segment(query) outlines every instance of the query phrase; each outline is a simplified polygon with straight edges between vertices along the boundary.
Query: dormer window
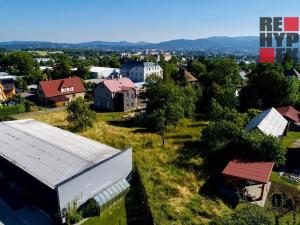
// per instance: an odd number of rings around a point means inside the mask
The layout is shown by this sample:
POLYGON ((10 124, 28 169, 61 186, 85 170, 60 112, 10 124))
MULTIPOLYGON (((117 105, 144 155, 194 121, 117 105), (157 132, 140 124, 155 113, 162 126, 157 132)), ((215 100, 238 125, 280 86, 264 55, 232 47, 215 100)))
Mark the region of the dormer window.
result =
POLYGON ((69 87, 67 88, 61 88, 61 91, 62 93, 71 92, 74 90, 74 87, 69 87))

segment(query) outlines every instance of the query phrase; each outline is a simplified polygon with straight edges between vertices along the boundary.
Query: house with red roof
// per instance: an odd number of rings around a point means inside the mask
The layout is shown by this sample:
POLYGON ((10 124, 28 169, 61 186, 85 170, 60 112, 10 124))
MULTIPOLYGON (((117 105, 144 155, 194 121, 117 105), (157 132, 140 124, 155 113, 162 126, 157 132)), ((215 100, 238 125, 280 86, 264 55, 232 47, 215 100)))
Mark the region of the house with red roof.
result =
POLYGON ((178 79, 186 79, 187 82, 191 84, 193 83, 197 83, 198 79, 191 73, 184 68, 180 68, 178 74, 178 79))
POLYGON ((80 97, 84 98, 85 94, 85 88, 80 78, 78 77, 71 77, 69 78, 55 80, 41 81, 40 80, 37 90, 37 95, 39 102, 45 105, 54 106, 56 107, 63 106, 67 105, 70 101, 74 100, 79 97, 80 97))
POLYGON ((128 78, 124 77, 125 78, 120 78, 108 80, 105 80, 99 83, 94 89, 94 108, 99 109, 110 111, 129 111, 137 108, 137 89, 134 83, 128 78))
POLYGON ((300 112, 297 110, 292 106, 281 106, 283 107, 279 107, 275 109, 286 119, 291 122, 293 122, 298 123, 300 120, 300 116, 299 118, 300 112))

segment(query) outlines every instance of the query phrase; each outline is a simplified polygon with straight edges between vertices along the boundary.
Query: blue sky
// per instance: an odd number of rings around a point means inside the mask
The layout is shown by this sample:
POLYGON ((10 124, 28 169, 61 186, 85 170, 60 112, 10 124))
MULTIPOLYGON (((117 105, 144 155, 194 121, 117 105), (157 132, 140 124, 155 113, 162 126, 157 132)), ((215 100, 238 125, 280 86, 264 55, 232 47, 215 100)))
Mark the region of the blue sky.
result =
POLYGON ((178 38, 195 39, 204 37, 220 35, 233 36, 258 35, 258 21, 260 16, 300 16, 300 0, 294 0, 285 1, 279 0, 157 0, 0 0, 0 41, 23 40, 51 41, 60 42, 77 42, 98 40, 115 41, 125 40, 130 41, 141 41, 156 42, 178 38))

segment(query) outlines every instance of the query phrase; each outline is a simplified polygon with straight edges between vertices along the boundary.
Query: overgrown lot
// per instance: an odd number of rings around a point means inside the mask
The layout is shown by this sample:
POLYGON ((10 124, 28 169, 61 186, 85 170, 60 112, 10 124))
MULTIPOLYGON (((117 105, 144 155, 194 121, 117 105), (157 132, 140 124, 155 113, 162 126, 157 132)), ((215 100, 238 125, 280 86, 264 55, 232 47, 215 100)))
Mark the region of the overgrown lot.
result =
MULTIPOLYGON (((209 122, 202 119, 184 119, 178 127, 169 127, 167 131, 165 147, 163 149, 161 139, 157 134, 151 133, 132 122, 122 119, 123 113, 97 113, 96 120, 93 127, 79 134, 100 142, 122 149, 132 146, 134 151, 134 160, 140 172, 147 194, 149 204, 156 224, 205 224, 213 217, 221 214, 222 212, 230 210, 221 200, 209 198, 201 192, 201 188, 206 182, 208 177, 206 177, 202 167, 203 162, 199 154, 198 143, 200 139, 200 132, 209 122)), ((60 111, 30 116, 33 118, 67 130, 66 111, 60 111)), ((126 212, 129 213, 132 206, 127 205, 126 212)), ((27 118, 23 114, 23 118, 27 118)))

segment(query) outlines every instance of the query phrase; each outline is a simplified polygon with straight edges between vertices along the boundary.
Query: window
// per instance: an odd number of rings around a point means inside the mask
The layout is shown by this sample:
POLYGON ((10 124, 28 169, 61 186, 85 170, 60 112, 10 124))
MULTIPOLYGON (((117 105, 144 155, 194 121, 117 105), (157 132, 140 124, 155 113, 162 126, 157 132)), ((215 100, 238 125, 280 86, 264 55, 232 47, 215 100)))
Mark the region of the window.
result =
POLYGON ((129 97, 129 93, 127 91, 126 96, 127 97, 129 97))
POLYGON ((132 107, 134 107, 134 103, 132 101, 131 106, 132 107))
POLYGON ((70 87, 66 88, 62 88, 61 91, 63 93, 67 92, 71 92, 75 89, 73 87, 70 87))

